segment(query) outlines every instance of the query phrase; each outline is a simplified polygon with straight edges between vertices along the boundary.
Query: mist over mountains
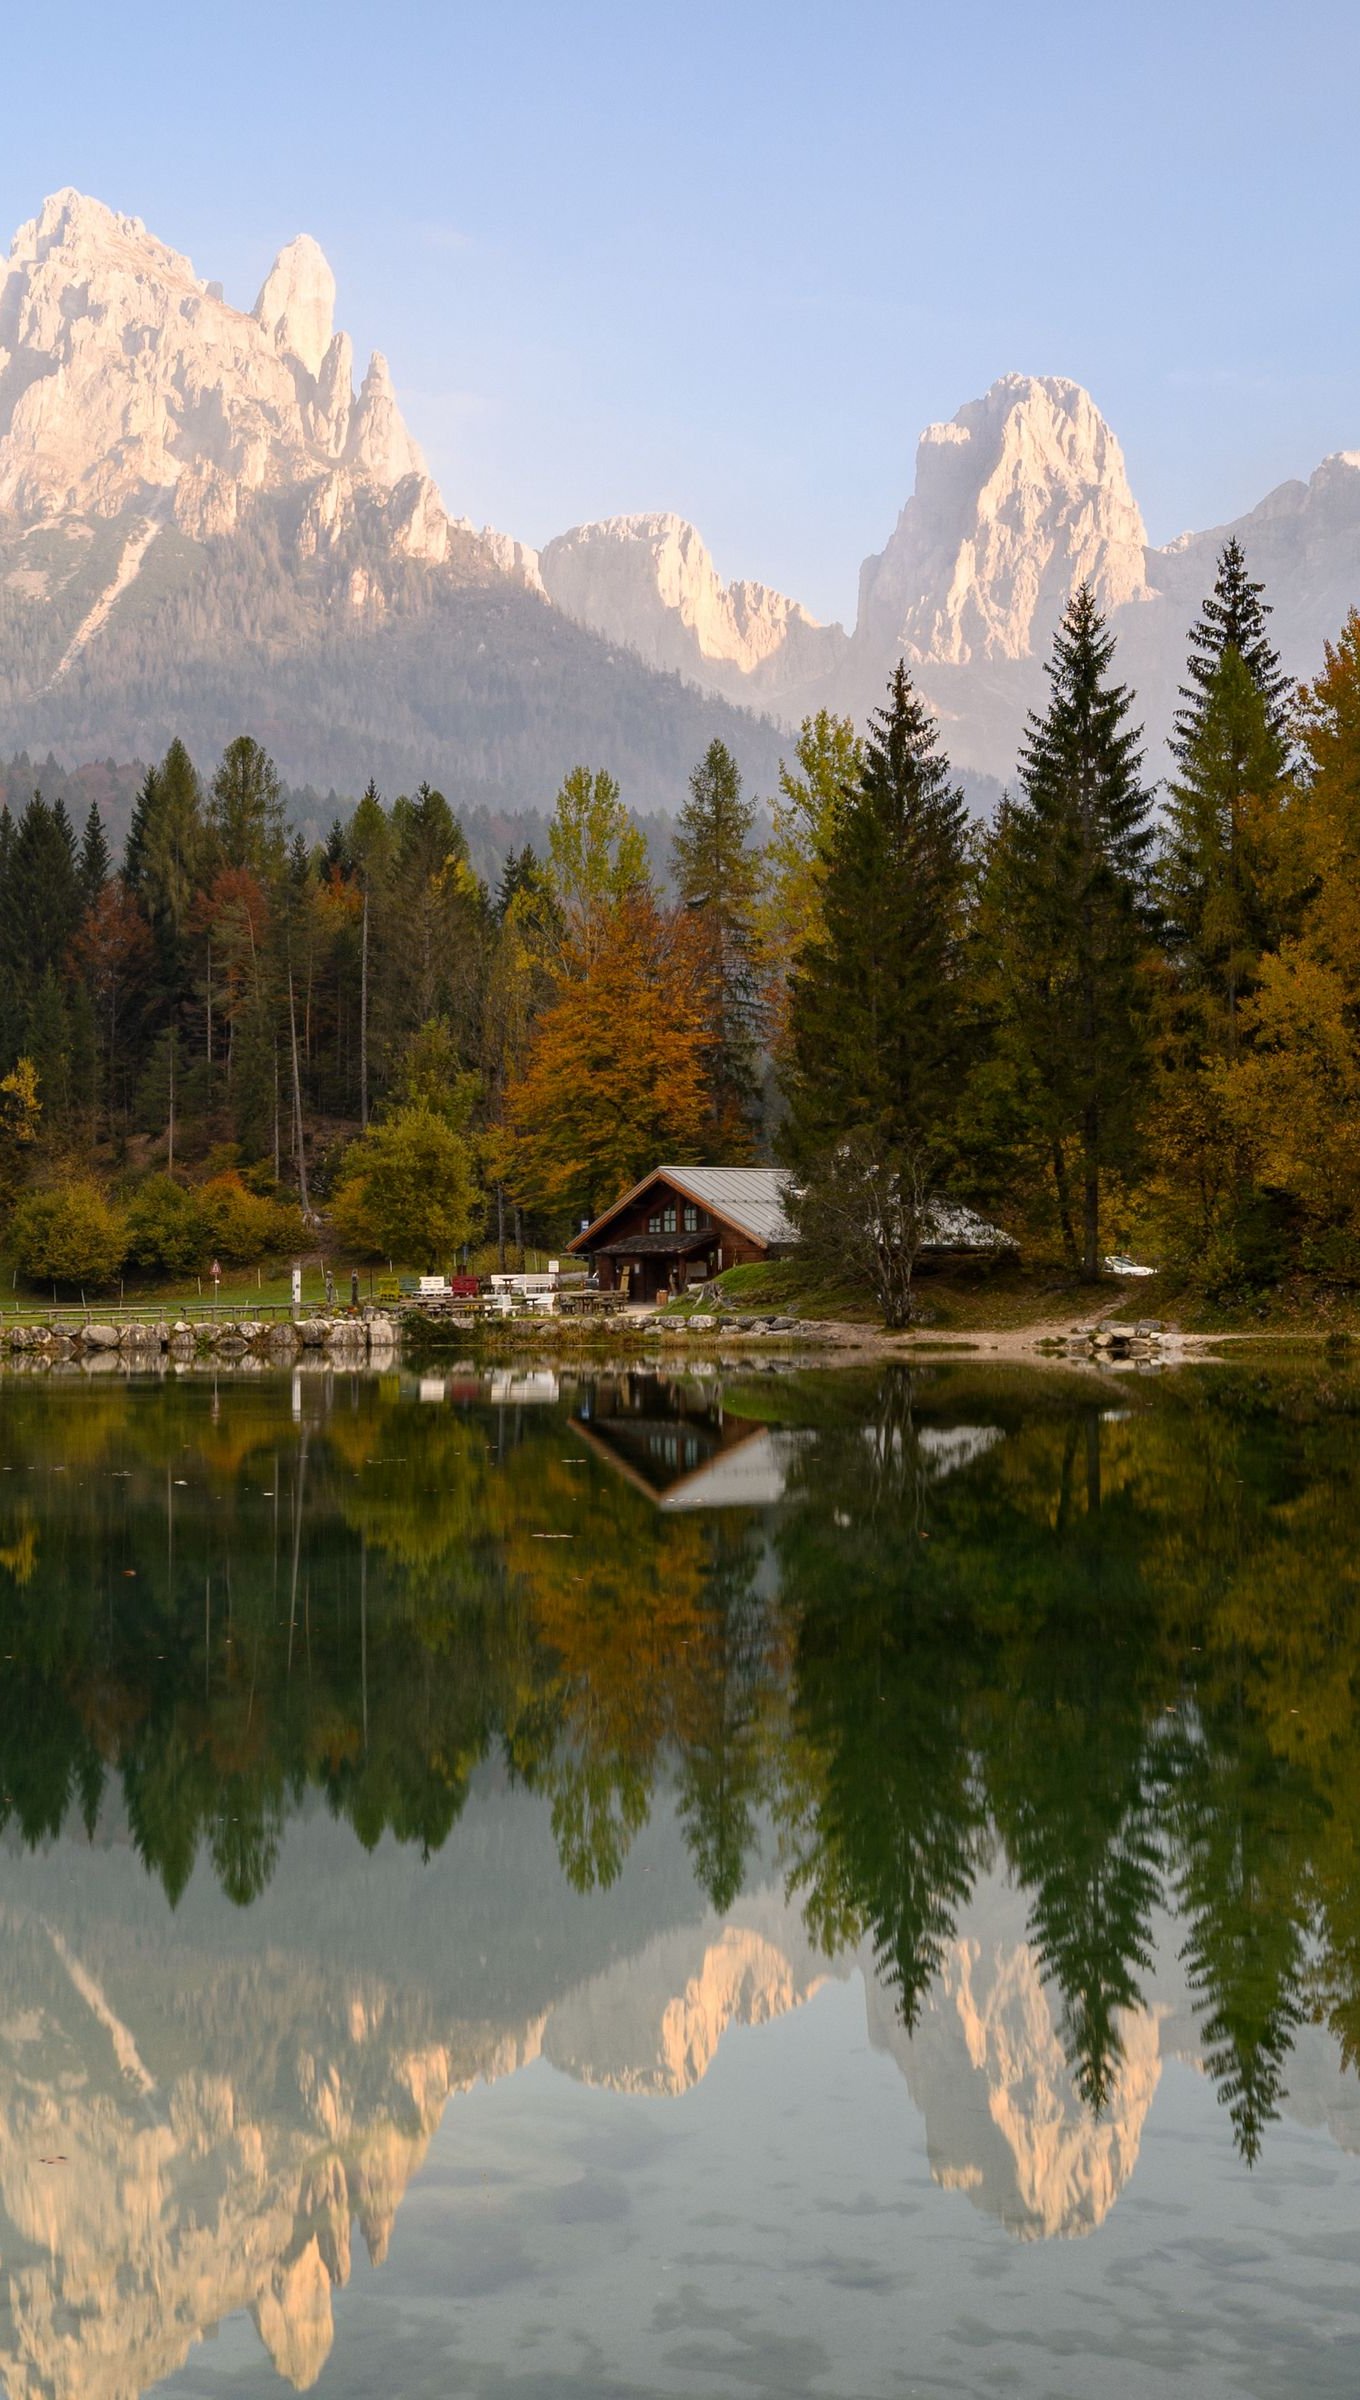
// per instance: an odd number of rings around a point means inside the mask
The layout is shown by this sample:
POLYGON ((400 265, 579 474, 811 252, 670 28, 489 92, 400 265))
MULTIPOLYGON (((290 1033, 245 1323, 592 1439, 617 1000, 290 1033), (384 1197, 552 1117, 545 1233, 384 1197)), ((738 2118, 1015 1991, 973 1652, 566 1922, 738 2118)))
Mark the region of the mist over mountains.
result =
POLYGON ((0 277, 0 752, 127 760, 158 756, 176 732, 206 761, 246 727, 267 745, 290 783, 352 794, 372 775, 389 793, 428 776, 488 824, 545 810, 569 766, 607 763, 638 810, 673 809, 707 741, 721 733, 758 794, 772 791, 788 729, 819 705, 865 716, 901 654, 940 715, 948 749, 982 803, 1009 774, 1057 616, 1076 581, 1090 579, 1119 636, 1121 672, 1138 690, 1155 768, 1182 675, 1185 637, 1228 531, 1237 533, 1276 610, 1271 630, 1292 673, 1310 673, 1360 590, 1360 449, 1326 459, 1307 483, 1285 483, 1239 521, 1151 549, 1115 434, 1077 383, 1009 374, 919 440, 914 488, 882 550, 862 565, 855 626, 820 625, 797 601, 750 580, 724 584, 697 529, 665 512, 575 527, 537 552, 450 512, 405 424, 385 359, 375 353, 358 382, 350 337, 334 328, 335 277, 306 235, 282 249, 248 314, 134 220, 67 189, 18 230, 0 277))

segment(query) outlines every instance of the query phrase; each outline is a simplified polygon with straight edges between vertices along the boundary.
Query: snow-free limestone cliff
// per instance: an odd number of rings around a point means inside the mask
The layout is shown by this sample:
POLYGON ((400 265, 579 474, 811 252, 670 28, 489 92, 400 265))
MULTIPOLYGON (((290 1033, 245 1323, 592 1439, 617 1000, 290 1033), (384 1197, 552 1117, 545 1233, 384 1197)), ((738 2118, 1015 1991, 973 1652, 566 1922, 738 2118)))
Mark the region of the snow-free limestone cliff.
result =
POLYGON ((286 777, 357 790, 375 772, 390 792, 429 775, 467 802, 539 811, 580 756, 607 757, 640 809, 675 803, 712 734, 721 730, 763 784, 773 779, 776 751, 768 730, 655 673, 546 604, 533 551, 448 510, 405 421, 386 359, 376 351, 359 379, 349 334, 335 328, 336 279, 317 241, 302 233, 279 252, 251 309, 237 307, 137 220, 67 188, 20 228, 0 269, 0 744, 74 756, 157 757, 177 732, 206 763, 243 726, 266 738, 286 777))
POLYGON ((565 614, 616 641, 626 642, 653 666, 687 675, 726 696, 764 704, 769 695, 831 670, 846 646, 839 627, 822 627, 799 604, 755 581, 722 583, 708 549, 694 527, 676 514, 621 516, 575 528, 546 545, 538 561, 544 590, 565 614))
POLYGON ((420 546, 407 542, 408 555, 444 555, 448 533, 439 499, 402 419, 384 358, 375 353, 356 399, 350 337, 332 330, 335 279, 317 243, 303 235, 281 250, 250 315, 235 309, 137 221, 67 189, 53 196, 16 235, 0 280, 0 512, 33 527, 89 516, 113 519, 138 508, 198 540, 234 529, 254 495, 280 493, 325 478, 340 502, 329 513, 332 534, 364 500, 384 498, 410 478, 426 487, 405 499, 402 520, 422 519, 420 546))
POLYGON ((1271 629, 1289 672, 1310 674, 1360 591, 1360 450, 1338 451, 1305 482, 1284 483, 1237 523, 1150 550, 1118 440, 1088 392, 1068 378, 1010 373, 919 438, 914 487, 882 549, 863 563, 854 628, 824 623, 763 580, 724 581, 698 530, 675 513, 620 515, 576 526, 535 550, 449 510, 406 423, 383 355, 358 375, 350 337, 335 327, 336 280, 316 240, 301 233, 279 252, 251 309, 238 308, 137 220, 66 188, 20 228, 0 272, 0 743, 72 757, 157 755, 176 731, 207 754, 248 723, 265 734, 289 777, 351 787, 431 773, 477 799, 539 809, 581 756, 607 760, 636 806, 672 805, 714 731, 730 741, 756 791, 772 790, 789 728, 823 705, 865 720, 902 656, 938 713, 951 760, 967 777, 1009 779, 1058 616, 1076 583, 1088 579, 1119 640, 1120 673, 1136 688, 1154 775, 1174 709, 1187 638, 1226 534, 1236 532, 1276 608, 1271 629))
POLYGON ((1087 580, 1104 612, 1148 597, 1144 524, 1129 486, 1121 447, 1086 390, 1062 378, 1006 375, 947 422, 926 427, 917 449, 915 488, 884 551, 862 567, 857 641, 875 657, 898 652, 915 664, 1026 658, 1045 646, 1073 588, 1087 580))

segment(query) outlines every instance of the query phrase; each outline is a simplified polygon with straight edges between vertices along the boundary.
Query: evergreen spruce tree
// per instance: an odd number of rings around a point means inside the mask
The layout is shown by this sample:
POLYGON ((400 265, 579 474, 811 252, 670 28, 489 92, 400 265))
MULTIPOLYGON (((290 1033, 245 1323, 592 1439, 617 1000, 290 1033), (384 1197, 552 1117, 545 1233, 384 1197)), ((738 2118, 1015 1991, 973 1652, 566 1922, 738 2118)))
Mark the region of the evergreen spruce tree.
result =
POLYGON ((362 913, 351 955, 354 984, 354 1017, 357 1030, 354 1097, 362 1127, 369 1123, 372 1070, 383 1047, 379 1032, 386 1012, 375 969, 387 946, 384 939, 386 904, 391 882, 394 853, 394 833, 375 783, 371 778, 346 828, 347 854, 362 895, 362 913))
POLYGON ((790 1110, 780 1144, 804 1189, 803 1238, 867 1272, 891 1322, 904 1322, 910 1307, 910 1278, 935 1196, 952 1171, 959 1102, 974 1048, 974 1023, 965 980, 966 809, 936 742, 935 722, 900 664, 866 738, 859 782, 847 791, 830 830, 821 898, 824 933, 795 960, 790 1006, 790 1059, 784 1080, 790 1110))
POLYGON ((202 785, 184 744, 176 737, 159 768, 148 773, 137 799, 125 857, 124 878, 151 927, 156 953, 156 996, 162 1009, 183 1007, 193 987, 191 919, 194 903, 209 878, 212 844, 206 818, 202 785))
POLYGON ((744 795, 738 766, 723 742, 715 738, 690 780, 689 795, 679 815, 672 846, 672 868, 679 895, 701 930, 708 991, 707 1073, 710 1125, 708 1145, 714 1160, 725 1161, 751 1156, 758 1101, 760 1010, 756 964, 755 906, 760 872, 759 855, 748 846, 756 812, 744 795))
POLYGON ((1128 1167, 1136 1154, 1139 1092, 1148 1057, 1147 994, 1150 797, 1140 782, 1140 732, 1127 723, 1131 695, 1109 678, 1115 645, 1085 584, 1067 606, 1048 669, 1053 694, 1044 716, 1031 715, 1021 761, 1022 794, 1002 812, 992 847, 987 914, 997 969, 998 1040, 1003 1070, 1010 1074, 1017 1116, 1049 1159, 1067 1254, 1088 1278, 1099 1273, 1102 1182, 1109 1170, 1128 1167), (1069 1184, 1074 1159, 1080 1184, 1080 1231, 1069 1184))
POLYGON ((265 883, 274 879, 283 869, 287 842, 282 785, 272 759, 251 736, 240 735, 229 744, 212 781, 207 816, 222 862, 229 867, 248 870, 265 883))
POLYGON ((539 889, 542 883, 544 871, 531 844, 526 842, 520 852, 509 851, 497 887, 494 906, 496 918, 503 923, 512 903, 520 893, 539 889))
POLYGON ((66 850, 73 876, 77 871, 79 851, 75 832, 63 797, 59 796, 52 805, 52 819, 57 834, 66 850))
POLYGON ((88 987, 79 979, 71 985, 67 1005, 67 1077, 71 1125, 87 1140, 94 1140, 98 1124, 101 1076, 98 1028, 95 1010, 88 987))
POLYGON ((1281 738, 1285 731, 1290 678, 1282 671, 1279 656, 1269 641, 1265 620, 1272 610, 1263 597, 1264 586, 1248 577, 1245 556, 1235 536, 1230 538, 1219 556, 1214 587, 1189 635, 1188 682, 1180 690, 1182 706, 1177 713, 1170 747, 1179 764, 1184 766, 1190 746, 1201 725, 1208 694, 1224 651, 1235 648, 1265 705, 1271 734, 1281 738))
POLYGON ((133 803, 124 852, 123 879, 129 891, 136 897, 142 897, 145 879, 148 827, 156 811, 159 779, 156 768, 148 769, 133 803))
POLYGON ((34 988, 28 1012, 24 1049, 36 1068, 44 1134, 61 1133, 70 1129, 70 1027, 63 987, 53 967, 48 965, 34 988))
POLYGON ((24 1017, 24 1009, 16 961, 12 954, 9 933, 9 888, 16 834, 15 824, 6 802, 0 809, 0 1069, 9 1067, 19 1053, 24 1017))
POLYGON ((47 968, 64 968, 68 945, 84 911, 69 821, 59 801, 52 809, 36 794, 22 815, 14 834, 0 896, 0 965, 11 978, 22 1007, 27 1007, 47 968))
POLYGON ((109 880, 111 869, 111 859, 101 813, 97 803, 92 802, 85 822, 78 863, 78 879, 82 900, 87 909, 96 902, 109 880))
POLYGON ((1208 1724, 1173 1792, 1180 1906, 1186 1934, 1181 1955, 1200 2019, 1205 2068, 1228 2110, 1240 2154, 1252 2164, 1287 2087, 1289 2057, 1299 2028, 1310 2014, 1310 1918, 1308 1886, 1297 1865, 1309 1846, 1309 1824, 1320 1804, 1306 1774, 1275 1755, 1258 1726, 1231 1710, 1208 1724))
POLYGON ((1180 775, 1168 785, 1167 832, 1160 874, 1160 891, 1172 953, 1186 987, 1206 1003, 1216 1023, 1209 1029, 1213 1047, 1237 1055, 1239 1003, 1252 989, 1262 953, 1278 939, 1275 892, 1276 834, 1285 785, 1286 745, 1268 697, 1234 643, 1227 643, 1202 689, 1198 709, 1179 748, 1180 775))

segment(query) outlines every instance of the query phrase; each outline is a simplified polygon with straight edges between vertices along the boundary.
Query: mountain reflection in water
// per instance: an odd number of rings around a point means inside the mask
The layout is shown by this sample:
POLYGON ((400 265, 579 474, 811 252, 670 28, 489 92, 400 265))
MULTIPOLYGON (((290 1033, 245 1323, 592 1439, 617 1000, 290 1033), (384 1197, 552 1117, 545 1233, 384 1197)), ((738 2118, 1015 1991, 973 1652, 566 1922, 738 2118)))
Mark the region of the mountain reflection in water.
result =
POLYGON ((247 2307, 279 2373, 305 2386, 325 2364, 354 2224, 376 2260, 450 2095, 546 2061, 580 2083, 660 2099, 697 2086, 729 2025, 769 2023, 835 1982, 861 1977, 866 2034, 919 2107, 934 2178, 1025 2240, 1092 2231, 1126 2186, 1166 2060, 1202 2070, 1249 2165, 1280 2117, 1360 2151, 1360 1721, 1356 1712, 1359 1381, 1204 1371, 1156 1381, 894 1370, 873 1374, 368 1379, 0 1380, 0 1814, 0 2380, 10 2400, 138 2392, 172 2371, 205 2327, 247 2307))

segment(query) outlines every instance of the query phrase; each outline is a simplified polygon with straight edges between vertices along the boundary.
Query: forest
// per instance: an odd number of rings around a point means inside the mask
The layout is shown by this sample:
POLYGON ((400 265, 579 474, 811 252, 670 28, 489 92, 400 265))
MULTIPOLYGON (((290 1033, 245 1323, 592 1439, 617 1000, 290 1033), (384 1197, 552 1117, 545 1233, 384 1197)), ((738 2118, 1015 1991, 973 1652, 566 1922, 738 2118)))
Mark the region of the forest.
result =
POLYGON ((803 723, 770 795, 751 795, 721 739, 696 763, 664 867, 608 769, 582 765, 566 777, 538 849, 525 839, 490 873, 446 798, 428 783, 388 799, 374 785, 309 838, 264 747, 243 733, 205 776, 178 739, 139 783, 121 857, 111 856, 97 779, 82 823, 44 790, 0 812, 0 1218, 16 1275, 70 1287, 323 1247, 417 1268, 566 1235, 657 1162, 775 1160, 787 1167, 806 1255, 872 1297, 890 1325, 911 1321, 916 1265, 945 1202, 965 1202, 1076 1283, 1097 1278, 1111 1250, 1132 1250, 1207 1302, 1248 1303, 1290 1281, 1339 1293, 1360 1280, 1360 615, 1353 613, 1306 686, 1292 687, 1270 642, 1268 599, 1233 541, 1192 630, 1168 780, 1155 785, 1112 638, 1088 589, 1074 594, 1052 644, 1048 707, 1030 718, 1012 784, 989 824, 971 818, 932 717, 901 664, 867 729, 823 712, 803 723))

